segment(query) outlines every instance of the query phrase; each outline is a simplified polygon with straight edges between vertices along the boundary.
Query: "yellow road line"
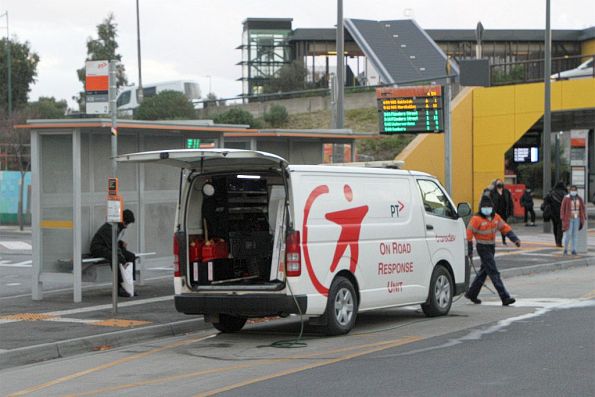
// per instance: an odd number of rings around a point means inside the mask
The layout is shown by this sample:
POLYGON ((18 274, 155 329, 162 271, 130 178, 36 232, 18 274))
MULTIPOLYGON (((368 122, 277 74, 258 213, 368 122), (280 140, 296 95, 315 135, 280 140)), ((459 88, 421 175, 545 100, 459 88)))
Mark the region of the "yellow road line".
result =
POLYGON ((360 352, 351 353, 340 357, 306 365, 301 367, 284 370, 272 374, 226 386, 216 389, 195 395, 195 397, 205 397, 228 391, 252 384, 292 374, 303 371, 344 361, 383 350, 411 343, 424 339, 422 337, 414 336, 399 339, 391 343, 385 343, 381 346, 373 348, 360 352))
POLYGON ((94 372, 106 369, 138 359, 143 358, 149 355, 165 350, 204 340, 213 336, 214 335, 208 335, 210 336, 199 338, 194 338, 187 340, 178 341, 158 348, 152 349, 142 353, 136 354, 101 365, 58 378, 48 382, 21 390, 9 395, 9 397, 23 396, 59 384, 76 379, 94 372))
MULTIPOLYGON (((206 375, 222 373, 238 369, 251 368, 268 364, 300 360, 306 360, 323 355, 365 349, 382 347, 387 348, 403 340, 403 338, 395 340, 346 347, 303 355, 293 355, 289 357, 261 359, 254 360, 248 363, 191 372, 173 375, 157 378, 153 378, 149 380, 91 390, 83 393, 79 393, 68 395, 80 397, 114 392, 132 388, 145 386, 169 382, 206 375)), ((421 337, 407 337, 412 338, 421 339, 421 337)), ((367 352, 361 353, 366 354, 367 352)))

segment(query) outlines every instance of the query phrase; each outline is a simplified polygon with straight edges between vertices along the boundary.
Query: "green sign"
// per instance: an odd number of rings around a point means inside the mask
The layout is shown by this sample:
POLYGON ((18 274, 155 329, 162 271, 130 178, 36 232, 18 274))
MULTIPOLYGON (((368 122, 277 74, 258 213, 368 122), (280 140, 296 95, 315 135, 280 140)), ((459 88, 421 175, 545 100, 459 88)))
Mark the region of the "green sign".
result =
POLYGON ((379 129, 381 134, 416 133, 435 133, 444 131, 443 108, 443 102, 441 86, 418 86, 414 87, 380 88, 376 90, 379 115, 379 129))
POLYGON ((186 148, 189 149, 199 149, 200 147, 201 140, 197 138, 187 138, 186 141, 186 148))

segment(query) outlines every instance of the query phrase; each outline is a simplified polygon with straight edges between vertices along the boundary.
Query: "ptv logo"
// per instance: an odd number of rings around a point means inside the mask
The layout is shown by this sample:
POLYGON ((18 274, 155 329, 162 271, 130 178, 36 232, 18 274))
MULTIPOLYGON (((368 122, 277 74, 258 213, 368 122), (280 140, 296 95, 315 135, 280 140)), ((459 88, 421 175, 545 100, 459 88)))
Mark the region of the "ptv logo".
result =
POLYGON ((399 217, 405 206, 403 202, 399 201, 397 201, 397 204, 391 205, 390 204, 390 209, 391 217, 399 217))
MULTIPOLYGON (((355 272, 357 266, 359 255, 359 239, 362 223, 368 211, 369 207, 365 204, 364 206, 354 207, 342 210, 330 212, 325 214, 325 218, 341 227, 341 231, 336 245, 334 255, 328 270, 332 273, 335 272, 340 261, 349 247, 350 251, 350 271, 355 272)), ((328 185, 319 185, 309 195, 304 208, 303 227, 303 244, 304 258, 309 275, 316 290, 324 296, 328 296, 328 288, 321 283, 317 277, 313 267, 308 246, 308 220, 312 206, 319 197, 330 192, 328 185)), ((353 199, 353 193, 351 187, 346 184, 343 189, 344 198, 350 203, 353 199)))

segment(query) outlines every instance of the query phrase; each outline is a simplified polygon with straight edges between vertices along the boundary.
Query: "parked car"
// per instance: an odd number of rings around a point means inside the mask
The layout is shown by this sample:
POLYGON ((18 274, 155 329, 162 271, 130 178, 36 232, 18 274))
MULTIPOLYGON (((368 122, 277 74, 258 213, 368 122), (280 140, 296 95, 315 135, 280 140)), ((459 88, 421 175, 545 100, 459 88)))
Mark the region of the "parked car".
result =
POLYGON ((590 58, 590 59, 584 62, 580 65, 577 68, 561 72, 556 73, 551 76, 552 79, 569 79, 585 77, 595 77, 593 66, 594 58, 590 58))
POLYGON ((455 207, 445 190, 435 177, 421 172, 389 169, 314 165, 290 165, 282 158, 269 153, 235 149, 187 150, 181 149, 120 155, 117 161, 158 163, 181 168, 179 203, 177 207, 173 240, 175 307, 180 312, 193 315, 202 315, 221 332, 238 332, 249 317, 284 316, 297 313, 324 327, 329 335, 345 334, 353 328, 358 312, 397 306, 420 304, 426 316, 447 315, 454 296, 464 293, 469 283, 470 273, 466 250, 466 229, 462 218, 472 212, 467 202, 455 207))

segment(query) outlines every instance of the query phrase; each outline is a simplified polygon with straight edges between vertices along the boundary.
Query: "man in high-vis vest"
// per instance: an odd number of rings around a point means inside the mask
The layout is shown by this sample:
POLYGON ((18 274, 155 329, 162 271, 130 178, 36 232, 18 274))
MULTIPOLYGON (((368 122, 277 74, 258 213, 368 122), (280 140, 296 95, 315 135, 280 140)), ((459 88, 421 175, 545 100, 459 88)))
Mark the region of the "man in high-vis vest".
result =
POLYGON ((477 251, 481 260, 481 267, 469 289, 465 294, 466 298, 477 304, 482 303, 478 296, 487 276, 489 276, 500 297, 503 306, 507 306, 514 303, 515 299, 509 295, 501 279, 495 260, 495 238, 497 233, 507 236, 518 247, 520 247, 520 239, 513 233, 512 229, 494 210, 494 206, 491 200, 488 196, 482 196, 480 201, 479 212, 471 218, 467 228, 468 252, 469 257, 472 257, 473 249, 473 237, 476 241, 477 251))

